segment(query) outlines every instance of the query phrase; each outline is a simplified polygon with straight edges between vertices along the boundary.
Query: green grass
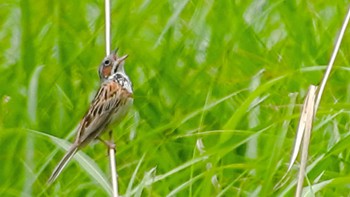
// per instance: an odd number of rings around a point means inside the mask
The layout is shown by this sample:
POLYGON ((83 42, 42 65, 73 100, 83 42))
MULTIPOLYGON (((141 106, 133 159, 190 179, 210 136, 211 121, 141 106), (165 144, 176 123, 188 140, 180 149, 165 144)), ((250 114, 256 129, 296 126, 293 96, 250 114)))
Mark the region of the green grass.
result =
MULTIPOLYGON (((297 165, 293 168, 287 180, 277 186, 287 169, 299 116, 300 108, 309 85, 319 83, 330 58, 333 47, 349 5, 344 1, 250 1, 148 1, 112 1, 112 48, 119 47, 119 54, 129 54, 126 64, 126 70, 133 82, 135 95, 134 107, 123 123, 114 129, 114 135, 117 145, 117 158, 120 194, 127 196, 292 196, 296 189, 297 165)), ((0 196, 109 196, 110 186, 105 182, 110 180, 107 152, 104 144, 96 143, 83 149, 67 167, 52 186, 47 187, 46 181, 61 157, 68 142, 72 142, 77 127, 99 85, 97 68, 105 54, 103 1, 45 1, 16 0, 0 3, 0 141, 0 196)), ((347 30, 332 74, 327 85, 316 117, 309 150, 308 175, 304 185, 305 192, 314 192, 316 196, 348 196, 350 178, 349 127, 350 80, 349 65, 350 35, 347 30)))

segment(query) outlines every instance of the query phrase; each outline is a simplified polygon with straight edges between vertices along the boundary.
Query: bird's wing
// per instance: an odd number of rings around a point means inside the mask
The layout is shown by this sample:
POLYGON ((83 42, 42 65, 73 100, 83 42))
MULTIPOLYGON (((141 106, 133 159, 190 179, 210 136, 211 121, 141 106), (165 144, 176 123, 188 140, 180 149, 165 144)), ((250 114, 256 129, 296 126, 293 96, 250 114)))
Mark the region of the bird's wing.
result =
POLYGON ((125 103, 125 101, 132 95, 124 89, 120 84, 113 80, 109 80, 103 83, 102 83, 100 88, 95 97, 87 113, 84 117, 80 124, 76 140, 77 144, 86 144, 90 141, 94 139, 107 127, 111 120, 111 116, 116 112, 120 105, 125 103))

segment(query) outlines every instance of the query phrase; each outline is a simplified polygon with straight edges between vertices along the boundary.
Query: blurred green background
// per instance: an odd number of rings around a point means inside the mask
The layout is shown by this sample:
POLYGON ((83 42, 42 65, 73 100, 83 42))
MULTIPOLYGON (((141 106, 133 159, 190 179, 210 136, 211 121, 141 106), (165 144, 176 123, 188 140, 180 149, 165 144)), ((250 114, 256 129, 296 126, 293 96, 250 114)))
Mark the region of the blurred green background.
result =
MULTIPOLYGON (((120 47, 119 54, 130 54, 125 66, 134 86, 134 107, 123 123, 113 130, 117 146, 117 158, 120 194, 126 196, 288 196, 294 195, 298 163, 292 170, 285 181, 280 182, 287 169, 302 102, 309 85, 319 83, 329 59, 349 5, 347 1, 256 0, 252 1, 177 0, 159 1, 152 0, 112 1, 112 48, 120 47)), ((48 188, 46 182, 51 172, 64 153, 63 145, 73 140, 75 129, 86 110, 99 85, 97 68, 105 55, 104 26, 104 0, 64 1, 2 0, 0 6, 0 196, 106 196, 110 195, 108 158, 106 147, 99 142, 87 147, 66 168, 55 183, 48 188)), ((349 60, 350 33, 347 31, 316 117, 310 146, 308 175, 304 185, 304 191, 314 193, 318 196, 347 196, 350 189, 349 118, 350 85, 349 60)))

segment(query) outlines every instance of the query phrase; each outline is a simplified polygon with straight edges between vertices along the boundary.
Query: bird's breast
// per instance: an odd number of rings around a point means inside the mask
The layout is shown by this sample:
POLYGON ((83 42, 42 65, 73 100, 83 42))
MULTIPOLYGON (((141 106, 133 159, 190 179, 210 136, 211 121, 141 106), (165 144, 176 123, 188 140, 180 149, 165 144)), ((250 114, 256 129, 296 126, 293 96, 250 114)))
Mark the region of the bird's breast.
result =
POLYGON ((130 109, 133 103, 133 99, 134 98, 130 97, 125 100, 126 101, 119 103, 121 104, 120 107, 116 108, 116 110, 113 114, 111 118, 111 125, 118 123, 120 120, 124 118, 127 113, 130 109))

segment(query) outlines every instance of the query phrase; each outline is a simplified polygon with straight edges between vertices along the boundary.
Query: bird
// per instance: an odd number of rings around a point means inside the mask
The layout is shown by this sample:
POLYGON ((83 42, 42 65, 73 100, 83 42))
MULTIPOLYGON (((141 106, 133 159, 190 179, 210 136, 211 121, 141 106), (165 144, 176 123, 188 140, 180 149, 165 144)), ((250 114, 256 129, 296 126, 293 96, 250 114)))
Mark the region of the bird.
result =
POLYGON ((104 132, 109 131, 111 132, 111 128, 122 120, 129 110, 133 103, 133 94, 132 83, 124 69, 125 59, 129 56, 127 55, 118 58, 117 53, 118 49, 115 49, 110 55, 106 56, 100 65, 98 71, 100 79, 100 86, 87 112, 80 122, 75 140, 71 146, 55 168, 48 180, 48 184, 53 183, 78 150, 85 146, 95 139, 101 140, 113 148, 114 144, 102 140, 100 137, 104 132))

